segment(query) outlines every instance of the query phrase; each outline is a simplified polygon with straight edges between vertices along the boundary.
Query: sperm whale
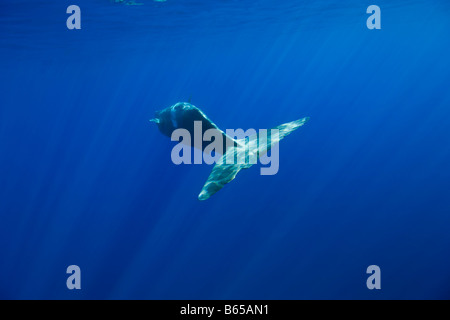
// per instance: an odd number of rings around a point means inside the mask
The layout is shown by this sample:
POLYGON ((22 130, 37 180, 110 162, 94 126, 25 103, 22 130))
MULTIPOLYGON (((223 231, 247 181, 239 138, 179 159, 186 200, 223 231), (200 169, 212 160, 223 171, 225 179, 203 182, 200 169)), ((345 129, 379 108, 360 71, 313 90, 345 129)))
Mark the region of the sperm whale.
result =
MULTIPOLYGON (((155 117, 149 121, 156 123, 160 132, 170 138, 176 130, 181 129, 187 130, 192 137, 196 134, 196 126, 201 129, 202 136, 208 131, 215 133, 215 137, 221 137, 223 142, 221 147, 214 151, 220 153, 221 157, 216 163, 212 171, 202 189, 198 197, 199 201, 208 199, 217 192, 234 179, 240 170, 250 168, 254 163, 248 161, 250 155, 255 155, 259 158, 266 154, 272 147, 282 139, 305 124, 310 119, 307 117, 280 125, 269 130, 276 133, 263 140, 256 136, 237 139, 228 135, 220 129, 197 107, 187 102, 179 102, 171 106, 155 113, 155 117), (235 160, 230 163, 230 158, 235 160)), ((191 138, 191 147, 196 147, 204 151, 208 142, 203 141, 200 145, 192 143, 191 138)))

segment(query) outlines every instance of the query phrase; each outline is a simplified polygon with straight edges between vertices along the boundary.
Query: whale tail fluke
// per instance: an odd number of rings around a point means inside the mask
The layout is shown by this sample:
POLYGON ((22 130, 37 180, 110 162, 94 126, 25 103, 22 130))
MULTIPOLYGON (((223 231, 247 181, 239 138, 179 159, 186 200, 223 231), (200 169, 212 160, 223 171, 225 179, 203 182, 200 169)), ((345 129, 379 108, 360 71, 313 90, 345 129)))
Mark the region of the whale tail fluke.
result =
POLYGON ((305 124, 309 120, 309 116, 301 119, 280 125, 270 130, 271 134, 266 137, 251 136, 247 138, 237 140, 235 146, 228 149, 222 157, 218 160, 201 191, 198 197, 199 200, 207 200, 213 195, 234 179, 240 170, 249 168, 256 163, 256 159, 264 155, 277 143, 285 137, 305 124))

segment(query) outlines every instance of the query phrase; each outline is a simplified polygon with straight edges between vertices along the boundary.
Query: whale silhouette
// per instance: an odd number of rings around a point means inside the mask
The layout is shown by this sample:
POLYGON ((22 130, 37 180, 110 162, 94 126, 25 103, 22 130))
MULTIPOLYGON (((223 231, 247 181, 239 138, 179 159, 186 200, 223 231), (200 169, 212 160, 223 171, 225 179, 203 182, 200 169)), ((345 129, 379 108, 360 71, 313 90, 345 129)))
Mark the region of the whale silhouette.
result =
MULTIPOLYGON (((217 133, 223 137, 223 145, 221 157, 216 163, 198 197, 199 200, 206 200, 221 189, 228 183, 232 181, 240 170, 249 168, 254 164, 248 161, 250 155, 254 155, 258 158, 264 155, 270 150, 272 146, 297 129, 305 124, 310 119, 307 117, 280 125, 268 131, 277 130, 278 134, 272 136, 268 136, 266 143, 261 142, 257 136, 249 137, 241 139, 235 139, 226 134, 203 113, 200 109, 189 103, 185 102, 178 102, 172 106, 155 113, 155 117, 149 121, 156 123, 161 133, 171 138, 173 132, 178 129, 186 129, 193 137, 195 133, 194 124, 196 121, 201 122, 202 136, 208 130, 217 130, 217 133), (235 161, 232 163, 227 163, 226 159, 231 156, 235 161)), ((193 144, 190 146, 199 148, 203 151, 206 145, 211 143, 202 141, 202 145, 198 146, 193 144)))

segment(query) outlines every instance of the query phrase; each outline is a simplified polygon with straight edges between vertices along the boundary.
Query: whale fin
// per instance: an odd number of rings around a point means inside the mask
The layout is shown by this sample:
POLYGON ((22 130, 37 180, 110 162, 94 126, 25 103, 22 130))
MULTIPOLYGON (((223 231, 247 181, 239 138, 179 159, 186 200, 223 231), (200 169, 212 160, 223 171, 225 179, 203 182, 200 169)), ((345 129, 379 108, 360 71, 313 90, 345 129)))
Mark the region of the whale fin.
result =
POLYGON ((270 137, 270 142, 260 144, 260 141, 253 136, 246 139, 237 140, 236 146, 228 149, 224 155, 218 160, 207 180, 200 193, 198 199, 203 201, 208 199, 224 187, 228 183, 235 179, 240 170, 249 168, 254 164, 256 164, 249 161, 250 156, 255 156, 259 158, 268 152, 272 146, 294 131, 305 124, 310 119, 307 117, 274 127, 270 130, 278 130, 278 134, 273 137, 270 137), (236 160, 234 164, 227 164, 225 159, 229 156, 236 160))

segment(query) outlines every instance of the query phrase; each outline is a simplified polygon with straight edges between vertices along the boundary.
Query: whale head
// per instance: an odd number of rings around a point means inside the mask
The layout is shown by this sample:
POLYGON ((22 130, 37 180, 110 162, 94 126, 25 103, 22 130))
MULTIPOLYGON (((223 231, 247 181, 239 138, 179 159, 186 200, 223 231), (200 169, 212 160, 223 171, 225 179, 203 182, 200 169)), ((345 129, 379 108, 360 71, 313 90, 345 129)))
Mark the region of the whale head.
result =
POLYGON ((170 137, 176 128, 174 124, 173 115, 169 107, 165 109, 160 111, 156 111, 155 114, 154 118, 150 119, 150 122, 156 123, 160 132, 165 135, 170 137))
POLYGON ((170 137, 174 130, 181 128, 185 128, 186 124, 193 124, 194 120, 197 120, 196 113, 198 109, 194 106, 188 103, 183 102, 179 102, 169 107, 164 109, 160 111, 155 111, 155 117, 149 121, 156 123, 161 133, 165 135, 170 137))
POLYGON ((154 118, 153 118, 148 121, 156 123, 158 126, 162 121, 161 111, 156 111, 155 114, 154 118))

